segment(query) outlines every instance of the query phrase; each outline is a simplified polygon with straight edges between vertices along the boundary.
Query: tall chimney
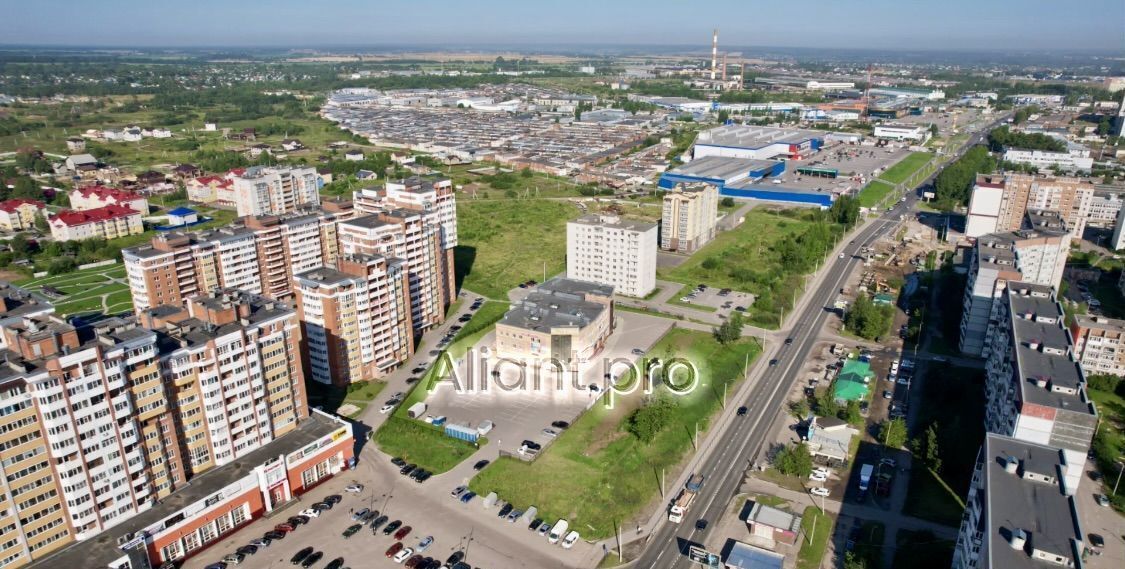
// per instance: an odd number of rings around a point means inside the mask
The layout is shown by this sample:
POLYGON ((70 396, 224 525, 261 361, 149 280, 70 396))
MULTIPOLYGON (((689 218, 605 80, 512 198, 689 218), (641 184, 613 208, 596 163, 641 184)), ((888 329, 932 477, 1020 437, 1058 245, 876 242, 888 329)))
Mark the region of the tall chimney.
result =
POLYGON ((716 74, 718 62, 718 34, 719 30, 716 28, 713 33, 712 60, 710 78, 713 82, 716 78, 716 74))

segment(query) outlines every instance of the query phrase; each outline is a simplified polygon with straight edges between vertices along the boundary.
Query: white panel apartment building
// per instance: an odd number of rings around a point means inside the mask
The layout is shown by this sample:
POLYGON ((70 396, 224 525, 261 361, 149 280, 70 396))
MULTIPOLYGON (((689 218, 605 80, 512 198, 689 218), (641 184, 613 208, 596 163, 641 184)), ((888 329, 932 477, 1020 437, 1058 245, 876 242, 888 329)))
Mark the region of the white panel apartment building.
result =
POLYGON ((653 223, 623 219, 617 216, 589 215, 567 223, 567 278, 574 279, 612 286, 621 294, 641 298, 647 296, 655 287, 657 244, 657 225, 653 223))
POLYGON ((718 205, 719 200, 717 187, 712 184, 704 184, 699 186, 688 188, 678 185, 676 189, 664 193, 660 237, 660 247, 665 250, 691 254, 712 240, 716 232, 718 205))
POLYGON ((1002 157, 1004 161, 1034 166, 1044 170, 1058 168, 1067 171, 1090 171, 1093 164, 1093 159, 1090 155, 1089 150, 1077 150, 1060 152, 1039 150, 1007 149, 1002 157))
POLYGON ((1062 279, 1070 242, 1070 235, 1056 212, 1029 212, 1025 220, 1025 228, 1018 231, 984 235, 977 239, 964 295, 960 342, 960 350, 966 353, 987 357, 986 344, 997 315, 998 301, 1009 282, 1018 281, 1057 287, 1062 279))
POLYGON ((280 214, 292 213, 302 206, 319 204, 318 176, 315 167, 295 168, 276 168, 259 166, 249 168, 241 175, 232 177, 233 190, 238 216, 280 214))

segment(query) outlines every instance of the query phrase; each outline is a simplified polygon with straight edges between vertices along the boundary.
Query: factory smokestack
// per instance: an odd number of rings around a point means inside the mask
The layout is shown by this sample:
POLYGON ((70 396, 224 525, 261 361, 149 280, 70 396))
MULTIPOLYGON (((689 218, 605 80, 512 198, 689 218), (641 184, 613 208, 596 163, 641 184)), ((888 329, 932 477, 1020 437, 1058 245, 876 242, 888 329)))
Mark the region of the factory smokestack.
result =
POLYGON ((713 82, 716 78, 716 74, 718 62, 718 35, 719 31, 716 27, 713 32, 713 36, 712 57, 710 78, 713 82))

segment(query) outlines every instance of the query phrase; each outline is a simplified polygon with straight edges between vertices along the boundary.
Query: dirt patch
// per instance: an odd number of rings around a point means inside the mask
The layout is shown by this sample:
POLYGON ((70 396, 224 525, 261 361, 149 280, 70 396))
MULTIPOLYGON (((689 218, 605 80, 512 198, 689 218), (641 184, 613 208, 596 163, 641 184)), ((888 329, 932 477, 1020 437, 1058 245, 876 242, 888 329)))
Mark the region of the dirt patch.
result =
POLYGON ((21 273, 8 270, 0 269, 0 280, 12 282, 25 279, 28 275, 21 273))

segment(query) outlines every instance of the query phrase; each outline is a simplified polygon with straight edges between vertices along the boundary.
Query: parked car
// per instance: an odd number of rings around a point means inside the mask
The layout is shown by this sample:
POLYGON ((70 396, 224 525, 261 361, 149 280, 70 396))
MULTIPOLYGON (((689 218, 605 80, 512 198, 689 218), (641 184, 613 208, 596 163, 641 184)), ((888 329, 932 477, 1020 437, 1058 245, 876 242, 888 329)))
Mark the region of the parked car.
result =
POLYGON ((543 520, 540 518, 536 518, 529 524, 528 528, 530 531, 534 531, 538 530, 541 525, 543 524, 543 520))
POLYGON ((524 514, 523 510, 515 509, 507 515, 507 519, 510 523, 514 523, 518 519, 524 514))
POLYGON ((388 404, 390 403, 386 404, 380 408, 380 412, 381 414, 385 414, 391 411, 395 408, 395 404, 388 404))
POLYGON ((391 459, 391 463, 395 466, 400 468, 406 465, 407 464, 405 460, 404 460, 400 457, 395 457, 391 459))
POLYGON ((307 569, 319 561, 323 556, 323 552, 319 551, 315 551, 301 562, 301 566, 306 569, 307 569))
POLYGON ((320 511, 314 507, 311 507, 306 509, 299 512, 299 515, 309 518, 316 518, 320 516, 320 511))
POLYGON ((381 532, 386 536, 388 536, 392 534, 401 527, 403 522, 400 520, 394 520, 387 525, 381 532))
POLYGON ((810 474, 809 479, 815 482, 827 482, 827 475, 815 471, 810 474))
POLYGON ((207 565, 204 569, 227 569, 227 564, 221 561, 207 565))
POLYGON ((459 498, 462 503, 467 503, 471 501, 476 495, 474 492, 470 491, 465 493, 459 498))
POLYGON ((386 550, 385 555, 389 558, 393 558, 397 554, 405 548, 401 542, 395 542, 386 550))
POLYGON ((411 556, 414 553, 412 549, 407 547, 402 549, 396 553, 393 557, 393 561, 397 563, 401 563, 411 556))
POLYGON ((389 520, 389 517, 385 515, 381 515, 371 521, 371 528, 373 534, 389 520))
POLYGON ((329 504, 334 505, 342 501, 342 496, 337 494, 333 494, 325 497, 324 502, 329 504))
POLYGON ((341 569, 344 564, 344 559, 341 557, 337 557, 331 561, 326 565, 324 569, 341 569))
POLYGON ((451 566, 459 562, 463 559, 465 555, 463 551, 455 551, 446 559, 446 564, 451 566))
POLYGON ((561 544, 564 549, 569 549, 573 547, 573 546, 579 538, 579 532, 571 530, 562 540, 561 544))
POLYGON ((364 485, 356 483, 353 483, 345 488, 345 491, 352 493, 361 493, 364 489, 364 485))
POLYGON ((399 529, 394 535, 394 539, 400 541, 404 539, 408 535, 409 535, 412 530, 412 526, 404 526, 399 529))
POLYGON ((555 421, 551 423, 552 427, 559 429, 565 429, 569 428, 570 424, 568 422, 559 420, 560 421, 555 421))
POLYGON ((1096 502, 1099 506, 1106 507, 1110 507, 1110 500, 1106 495, 1102 494, 1095 494, 1094 497, 1096 502))
POLYGON ((371 510, 367 508, 364 508, 358 511, 357 511, 352 515, 352 519, 358 521, 362 521, 363 519, 371 510))
POLYGON ((222 562, 234 565, 240 564, 243 560, 245 556, 237 553, 233 553, 227 555, 222 558, 222 562))
POLYGON ((258 547, 254 545, 246 545, 236 549, 236 553, 246 556, 253 555, 257 553, 258 547))
POLYGON ((284 539, 286 532, 279 531, 275 530, 271 530, 264 534, 263 539, 274 541, 284 539))
POLYGON ((811 494, 818 496, 826 497, 830 495, 830 491, 826 488, 822 487, 815 487, 810 490, 811 494))
POLYGON ((405 475, 409 475, 417 466, 411 463, 404 466, 399 470, 400 474, 405 475))
POLYGON ((291 532, 295 529, 293 525, 288 523, 282 523, 275 526, 274 531, 286 533, 291 532))
POLYGON ((272 542, 272 540, 264 537, 262 538, 257 538, 250 540, 249 544, 260 548, 263 547, 268 547, 272 542))
POLYGON ((302 515, 296 515, 287 519, 287 522, 295 528, 301 525, 307 524, 311 519, 307 517, 302 515))
POLYGON ((892 391, 888 390, 884 390, 882 394, 883 398, 888 400, 893 398, 893 394, 892 391))
POLYGON ((1105 543, 1104 538, 1102 535, 1095 533, 1088 534, 1088 539, 1090 546, 1096 549, 1100 549, 1104 548, 1105 543))
POLYGON ((513 506, 510 504, 505 504, 498 512, 497 516, 505 519, 507 515, 513 510, 513 506))
POLYGON ((291 564, 296 565, 298 564, 311 554, 312 554, 315 548, 311 547, 306 547, 298 551, 291 559, 291 564))
POLYGON ((545 436, 552 438, 556 438, 559 434, 559 432, 550 428, 546 428, 541 431, 545 436))
POLYGON ((428 548, 433 544, 434 540, 433 536, 425 536, 419 543, 416 547, 416 551, 420 553, 424 551, 428 548))
POLYGON ((332 503, 326 501, 314 503, 311 507, 315 509, 319 512, 323 512, 332 509, 333 505, 332 503))
POLYGON ((451 491, 450 495, 455 498, 459 498, 462 495, 467 491, 467 486, 458 486, 451 491))
POLYGON ((473 468, 475 471, 479 471, 486 467, 490 462, 489 460, 485 459, 479 461, 474 464, 473 468))

